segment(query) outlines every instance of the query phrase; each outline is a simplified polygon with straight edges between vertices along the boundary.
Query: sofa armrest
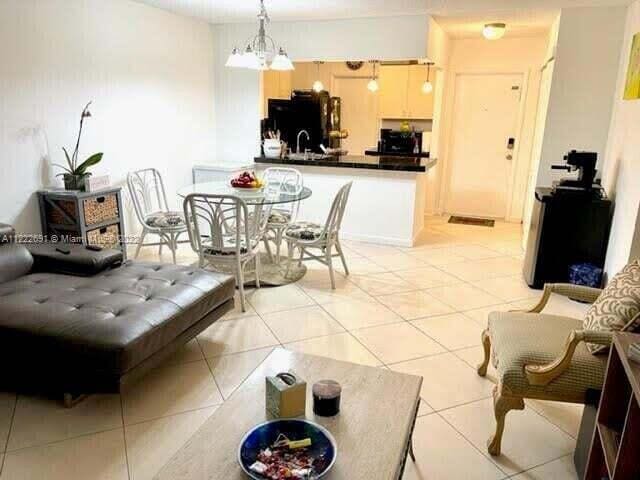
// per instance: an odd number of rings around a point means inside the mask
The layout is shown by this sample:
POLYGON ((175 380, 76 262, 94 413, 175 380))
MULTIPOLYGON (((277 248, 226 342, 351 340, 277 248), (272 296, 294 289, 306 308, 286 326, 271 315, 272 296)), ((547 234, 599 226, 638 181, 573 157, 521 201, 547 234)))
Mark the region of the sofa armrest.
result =
POLYGON ((87 249, 85 245, 60 243, 58 244, 39 244, 27 245, 34 259, 34 271, 42 272, 57 273, 80 276, 91 276, 110 268, 121 265, 124 256, 120 250, 106 249, 95 251, 87 249))
POLYGON ((552 293, 558 294, 572 299, 589 303, 594 303, 602 291, 601 289, 566 283, 552 283, 548 284, 545 284, 542 296, 539 302, 534 307, 526 311, 529 313, 541 313, 546 306, 550 298, 552 293))
POLYGON ((613 336, 612 332, 606 332, 587 330, 574 330, 568 337, 563 351, 560 356, 550 363, 543 365, 525 365, 525 373, 530 384, 538 386, 543 386, 547 385, 565 372, 571 364, 574 352, 580 342, 595 343, 601 345, 609 346, 612 342, 613 336))

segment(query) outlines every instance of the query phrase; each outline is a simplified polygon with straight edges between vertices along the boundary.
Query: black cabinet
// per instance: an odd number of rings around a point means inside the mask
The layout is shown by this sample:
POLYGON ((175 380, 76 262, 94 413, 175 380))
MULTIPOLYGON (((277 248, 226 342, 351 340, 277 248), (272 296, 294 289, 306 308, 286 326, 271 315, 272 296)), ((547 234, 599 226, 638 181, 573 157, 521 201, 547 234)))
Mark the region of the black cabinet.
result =
POLYGON ((596 191, 577 191, 537 187, 523 270, 525 280, 531 288, 542 288, 545 283, 556 283, 567 282, 569 274, 568 269, 571 264, 588 262, 600 267, 604 266, 612 215, 612 202, 596 191))

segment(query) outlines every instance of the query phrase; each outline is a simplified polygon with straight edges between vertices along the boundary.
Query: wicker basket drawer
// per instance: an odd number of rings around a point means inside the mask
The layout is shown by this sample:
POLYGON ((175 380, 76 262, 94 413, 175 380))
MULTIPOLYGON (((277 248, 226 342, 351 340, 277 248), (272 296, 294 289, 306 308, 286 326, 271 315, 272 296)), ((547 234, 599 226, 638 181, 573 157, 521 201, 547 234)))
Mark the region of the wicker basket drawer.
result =
POLYGON ((117 198, 117 194, 107 194, 107 195, 92 197, 83 200, 83 205, 85 224, 88 225, 93 225, 107 221, 118 219, 119 215, 117 198))
POLYGON ((120 248, 120 230, 118 224, 115 224, 104 227, 87 231, 87 244, 99 246, 105 248, 120 248))

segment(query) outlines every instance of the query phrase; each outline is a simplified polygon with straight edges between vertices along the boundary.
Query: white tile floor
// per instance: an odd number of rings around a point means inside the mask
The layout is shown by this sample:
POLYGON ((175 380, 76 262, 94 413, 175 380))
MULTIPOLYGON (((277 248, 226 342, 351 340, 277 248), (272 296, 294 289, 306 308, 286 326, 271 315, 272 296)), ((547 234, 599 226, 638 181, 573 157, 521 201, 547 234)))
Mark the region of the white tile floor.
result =
MULTIPOLYGON (((581 413, 581 406, 529 401, 524 411, 509 413, 501 457, 491 458, 484 447, 493 425, 490 397, 492 369, 485 380, 476 375, 475 366, 482 354, 478 339, 489 311, 526 306, 540 294, 527 288, 520 276, 522 260, 520 225, 498 223, 495 228, 449 225, 444 218, 428 218, 428 225, 419 245, 408 249, 344 241, 352 276, 338 278, 336 291, 331 291, 326 268, 309 262, 307 275, 295 285, 248 291, 248 312, 231 312, 137 384, 120 395, 94 395, 71 410, 62 408, 59 400, 0 392, 0 475, 3 480, 42 478, 53 479, 149 479, 223 401, 224 402, 275 346, 424 376, 422 402, 414 436, 417 463, 408 462, 404 479, 570 479, 575 478, 571 457, 581 413)), ((554 297, 550 309, 579 318, 585 307, 554 297)), ((194 255, 184 248, 178 255, 179 263, 193 263, 194 255)), ((147 250, 144 258, 157 260, 156 251, 147 250)))

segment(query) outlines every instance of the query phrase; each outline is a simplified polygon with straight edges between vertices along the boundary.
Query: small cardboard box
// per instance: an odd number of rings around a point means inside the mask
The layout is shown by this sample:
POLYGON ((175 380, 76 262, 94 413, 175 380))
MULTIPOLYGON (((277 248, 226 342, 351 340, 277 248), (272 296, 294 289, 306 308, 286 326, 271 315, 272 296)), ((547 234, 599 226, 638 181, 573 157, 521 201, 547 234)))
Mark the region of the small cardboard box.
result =
POLYGON ((266 377, 266 410, 268 414, 275 418, 286 418, 291 417, 304 416, 306 411, 306 382, 292 371, 280 373, 272 377, 270 376, 266 377))

